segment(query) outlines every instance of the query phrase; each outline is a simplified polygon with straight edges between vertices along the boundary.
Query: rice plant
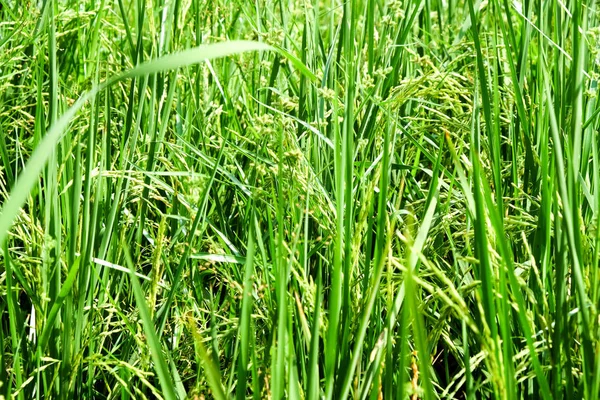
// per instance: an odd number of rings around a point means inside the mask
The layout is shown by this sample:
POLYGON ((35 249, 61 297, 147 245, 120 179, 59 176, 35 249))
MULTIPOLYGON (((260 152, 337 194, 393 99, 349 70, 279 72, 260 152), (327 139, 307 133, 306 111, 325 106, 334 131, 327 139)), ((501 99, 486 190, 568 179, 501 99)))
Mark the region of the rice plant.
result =
POLYGON ((600 158, 598 86, 600 61, 600 14, 593 0, 252 0, 0 0, 0 397, 22 399, 346 399, 596 399, 600 397, 600 158))

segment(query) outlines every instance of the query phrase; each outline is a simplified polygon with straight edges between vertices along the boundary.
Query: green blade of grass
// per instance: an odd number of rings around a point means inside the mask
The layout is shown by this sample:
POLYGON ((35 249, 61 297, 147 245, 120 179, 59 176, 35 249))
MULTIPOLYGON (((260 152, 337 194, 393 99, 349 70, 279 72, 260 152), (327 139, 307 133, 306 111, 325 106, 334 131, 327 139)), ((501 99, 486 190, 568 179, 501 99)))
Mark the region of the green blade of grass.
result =
POLYGON ((39 176, 54 148, 61 138, 67 131, 71 121, 86 102, 96 96, 99 92, 116 83, 125 79, 147 75, 163 71, 168 71, 202 62, 207 60, 247 51, 268 50, 272 47, 256 42, 235 41, 201 46, 175 54, 169 55, 138 66, 133 69, 111 78, 81 96, 50 128, 29 159, 9 197, 3 205, 0 214, 0 243, 4 242, 13 223, 39 176))
POLYGON ((136 274, 136 269, 129 252, 127 244, 123 242, 121 245, 124 252, 125 258, 129 268, 129 275, 133 288, 133 292, 140 315, 141 320, 148 345, 151 354, 155 369, 157 373, 165 400, 177 400, 174 383, 167 364, 162 352, 162 347, 154 327, 144 292, 136 274))
POLYGON ((250 331, 250 327, 252 316, 252 300, 251 296, 253 281, 252 277, 254 273, 254 240, 252 235, 250 235, 247 251, 245 267, 243 296, 242 300, 239 331, 240 341, 240 354, 238 362, 238 379, 236 393, 236 398, 239 400, 245 399, 247 384, 247 379, 246 379, 249 361, 250 331))

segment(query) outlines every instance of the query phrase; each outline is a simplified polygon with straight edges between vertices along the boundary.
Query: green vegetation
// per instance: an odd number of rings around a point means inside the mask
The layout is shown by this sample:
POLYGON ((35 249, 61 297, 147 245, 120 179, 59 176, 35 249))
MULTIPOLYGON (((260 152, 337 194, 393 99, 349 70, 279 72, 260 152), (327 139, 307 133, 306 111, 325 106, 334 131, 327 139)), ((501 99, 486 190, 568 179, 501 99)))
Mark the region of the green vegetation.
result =
POLYGON ((299 0, 0 0, 0 397, 21 399, 70 398, 127 399, 418 399, 596 399, 600 397, 600 139, 600 105, 597 100, 600 60, 599 12, 593 0, 299 0))

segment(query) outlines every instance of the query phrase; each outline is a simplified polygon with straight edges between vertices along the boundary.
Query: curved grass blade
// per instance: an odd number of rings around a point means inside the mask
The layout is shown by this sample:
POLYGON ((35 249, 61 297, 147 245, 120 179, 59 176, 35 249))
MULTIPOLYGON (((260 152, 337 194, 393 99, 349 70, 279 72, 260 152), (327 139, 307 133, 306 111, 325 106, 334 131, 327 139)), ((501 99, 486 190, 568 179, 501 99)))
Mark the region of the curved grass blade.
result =
POLYGON ((42 170, 56 145, 67 131, 71 121, 86 102, 90 100, 103 90, 118 82, 130 78, 147 75, 197 64, 204 61, 227 56, 247 51, 270 50, 270 46, 261 43, 248 41, 233 41, 207 45, 203 45, 177 53, 165 56, 160 58, 140 65, 132 69, 112 77, 84 94, 52 125, 31 156, 22 172, 19 176, 7 200, 0 211, 0 245, 6 240, 9 231, 21 208, 26 201, 42 170))

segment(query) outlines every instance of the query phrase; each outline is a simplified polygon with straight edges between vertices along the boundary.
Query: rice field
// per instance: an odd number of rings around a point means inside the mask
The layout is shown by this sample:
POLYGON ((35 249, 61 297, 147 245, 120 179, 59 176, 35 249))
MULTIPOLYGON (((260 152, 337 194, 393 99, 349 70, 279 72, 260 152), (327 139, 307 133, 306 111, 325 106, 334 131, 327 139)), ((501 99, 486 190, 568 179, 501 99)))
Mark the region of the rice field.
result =
POLYGON ((600 399, 600 117, 600 23, 595 0, 0 0, 0 399, 347 399, 366 400, 395 399, 600 399))

